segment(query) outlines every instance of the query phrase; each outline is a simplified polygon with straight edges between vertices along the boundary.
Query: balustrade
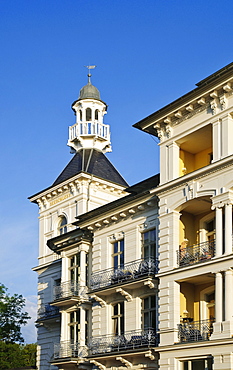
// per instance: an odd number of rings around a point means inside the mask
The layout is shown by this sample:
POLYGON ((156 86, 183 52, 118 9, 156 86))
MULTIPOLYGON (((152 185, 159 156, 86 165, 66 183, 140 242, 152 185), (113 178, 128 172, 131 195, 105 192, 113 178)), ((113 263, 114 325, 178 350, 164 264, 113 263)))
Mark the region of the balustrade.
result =
POLYGON ((178 331, 179 341, 181 342, 185 342, 202 341, 209 340, 209 338, 213 331, 213 324, 214 320, 200 320, 202 321, 197 321, 191 322, 189 321, 178 324, 178 331))
POLYGON ((121 283, 147 276, 156 274, 158 271, 158 261, 154 258, 150 258, 142 259, 133 261, 124 265, 124 266, 117 268, 113 268, 102 270, 96 273, 93 273, 90 280, 90 289, 93 290, 103 288, 110 285, 121 283))
POLYGON ((76 357, 83 358, 87 357, 88 353, 88 351, 87 346, 81 346, 77 343, 72 343, 68 341, 64 342, 62 342, 60 343, 54 344, 54 359, 72 357, 76 357))
POLYGON ((95 122, 79 122, 69 128, 69 139, 72 140, 81 135, 92 135, 101 137, 108 140, 110 139, 110 129, 109 125, 104 124, 97 121, 93 121, 95 122))
POLYGON ((212 241, 208 241, 190 246, 182 247, 181 246, 177 252, 178 265, 181 266, 179 267, 184 266, 191 265, 202 262, 205 262, 211 259, 215 254, 215 240, 212 241))
POLYGON ((84 286, 80 287, 79 283, 75 281, 68 281, 70 282, 65 282, 60 284, 60 285, 54 287, 54 300, 64 299, 66 298, 75 297, 79 297, 85 300, 87 300, 89 299, 87 293, 87 287, 84 286))
POLYGON ((57 307, 52 306, 48 304, 44 306, 40 308, 39 307, 38 314, 38 320, 50 319, 55 317, 59 316, 59 308, 57 307))
POLYGON ((96 337, 91 338, 88 346, 90 355, 93 355, 110 352, 137 349, 141 347, 153 347, 158 346, 158 336, 153 328, 150 328, 142 330, 142 329, 125 332, 124 334, 120 335, 104 335, 96 337))

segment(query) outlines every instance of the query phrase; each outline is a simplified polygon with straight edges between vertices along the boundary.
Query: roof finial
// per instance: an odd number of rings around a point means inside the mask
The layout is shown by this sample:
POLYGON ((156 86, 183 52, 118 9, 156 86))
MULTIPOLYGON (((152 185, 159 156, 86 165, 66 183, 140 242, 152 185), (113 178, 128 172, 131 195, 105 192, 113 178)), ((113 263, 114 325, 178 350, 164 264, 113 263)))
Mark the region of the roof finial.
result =
POLYGON ((90 70, 96 68, 96 65, 87 65, 89 66, 85 66, 88 70, 88 76, 87 74, 88 78, 88 83, 91 83, 91 79, 90 81, 91 75, 90 70))

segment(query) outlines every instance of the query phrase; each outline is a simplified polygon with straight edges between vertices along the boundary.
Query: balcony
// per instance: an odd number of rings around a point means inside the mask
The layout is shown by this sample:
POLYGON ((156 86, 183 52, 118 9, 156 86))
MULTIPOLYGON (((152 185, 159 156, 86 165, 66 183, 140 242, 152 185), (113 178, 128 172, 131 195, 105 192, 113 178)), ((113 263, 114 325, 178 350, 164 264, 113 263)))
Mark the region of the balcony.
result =
POLYGON ((202 263, 210 260, 215 254, 215 240, 214 240, 210 242, 208 241, 190 246, 183 248, 180 247, 179 251, 177 251, 178 266, 180 267, 192 265, 199 263, 202 263))
POLYGON ((93 290, 101 289, 109 286, 128 282, 145 277, 151 276, 155 275, 158 271, 158 261, 153 258, 149 258, 145 259, 142 259, 131 262, 124 265, 124 267, 120 267, 117 269, 112 268, 100 271, 92 274, 90 282, 90 289, 93 290))
POLYGON ((131 331, 126 332, 122 335, 109 335, 94 337, 90 340, 89 346, 89 352, 90 356, 108 353, 111 352, 115 352, 139 349, 142 348, 154 347, 158 346, 158 336, 153 328, 147 328, 149 329, 140 330, 142 329, 131 331))
POLYGON ((110 129, 109 125, 101 123, 97 121, 91 122, 92 121, 89 121, 85 122, 79 122, 69 128, 69 140, 71 141, 80 136, 86 135, 95 136, 105 139, 110 140, 110 129))
POLYGON ((87 294, 87 287, 85 286, 80 286, 78 282, 74 281, 68 281, 70 282, 65 282, 60 284, 60 285, 54 287, 54 300, 51 304, 55 306, 61 306, 68 305, 76 303, 80 301, 86 301, 90 300, 87 294))
POLYGON ((50 304, 46 304, 46 305, 42 307, 38 310, 38 313, 37 318, 38 316, 37 322, 45 320, 53 321, 57 319, 58 318, 60 314, 59 309, 58 307, 51 306, 50 304))
POLYGON ((87 357, 88 353, 87 347, 85 346, 81 346, 77 343, 72 343, 68 341, 64 342, 63 342, 56 344, 54 344, 54 360, 68 358, 72 357, 79 358, 83 358, 87 357))
POLYGON ((178 330, 179 342, 189 342, 204 341, 209 340, 210 337, 213 331, 213 324, 214 320, 200 320, 202 321, 187 322, 183 322, 179 324, 178 325, 178 330))

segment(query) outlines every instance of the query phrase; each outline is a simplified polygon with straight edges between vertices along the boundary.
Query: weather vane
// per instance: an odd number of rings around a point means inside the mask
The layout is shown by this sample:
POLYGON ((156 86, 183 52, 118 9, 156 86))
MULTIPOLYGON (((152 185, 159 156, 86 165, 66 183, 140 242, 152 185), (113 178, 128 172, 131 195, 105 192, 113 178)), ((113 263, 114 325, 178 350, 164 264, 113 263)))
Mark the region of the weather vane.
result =
POLYGON ((88 70, 88 82, 90 83, 91 82, 90 79, 91 75, 90 70, 97 68, 96 67, 96 65, 89 65, 87 66, 83 66, 86 67, 88 70))

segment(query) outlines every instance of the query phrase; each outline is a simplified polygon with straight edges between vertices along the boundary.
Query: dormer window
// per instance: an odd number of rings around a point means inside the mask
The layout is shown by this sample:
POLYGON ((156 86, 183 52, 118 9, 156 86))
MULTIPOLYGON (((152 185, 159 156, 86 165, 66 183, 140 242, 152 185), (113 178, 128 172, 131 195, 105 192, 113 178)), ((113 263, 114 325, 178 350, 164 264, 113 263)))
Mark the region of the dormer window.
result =
POLYGON ((58 229, 60 235, 61 235, 67 232, 67 220, 65 216, 61 216, 63 217, 60 217, 60 221, 58 229))
POLYGON ((86 111, 86 121, 91 121, 92 119, 92 113, 91 108, 87 108, 86 111))

